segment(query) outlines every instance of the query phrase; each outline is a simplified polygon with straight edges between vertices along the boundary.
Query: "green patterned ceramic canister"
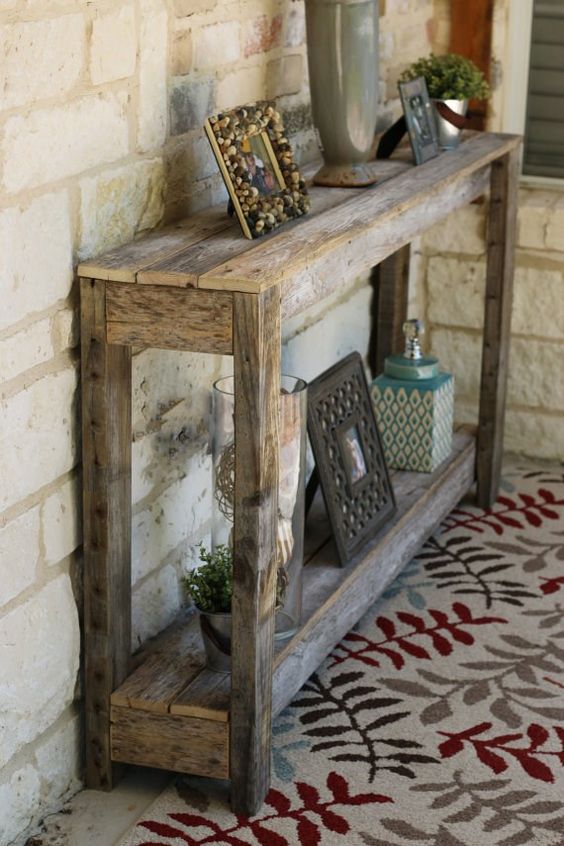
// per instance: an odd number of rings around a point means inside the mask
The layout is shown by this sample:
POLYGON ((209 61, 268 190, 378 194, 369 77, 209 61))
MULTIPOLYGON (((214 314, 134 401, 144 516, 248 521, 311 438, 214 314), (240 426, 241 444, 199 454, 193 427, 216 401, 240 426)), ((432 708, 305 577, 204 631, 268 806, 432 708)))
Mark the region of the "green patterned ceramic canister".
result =
POLYGON ((421 350, 420 339, 423 329, 422 321, 409 320, 403 326, 407 346, 403 355, 392 355, 386 359, 384 372, 371 383, 371 395, 388 465, 392 468, 412 471, 431 472, 450 455, 452 442, 454 394, 454 380, 451 374, 440 372, 438 359, 431 357, 423 357, 421 350))

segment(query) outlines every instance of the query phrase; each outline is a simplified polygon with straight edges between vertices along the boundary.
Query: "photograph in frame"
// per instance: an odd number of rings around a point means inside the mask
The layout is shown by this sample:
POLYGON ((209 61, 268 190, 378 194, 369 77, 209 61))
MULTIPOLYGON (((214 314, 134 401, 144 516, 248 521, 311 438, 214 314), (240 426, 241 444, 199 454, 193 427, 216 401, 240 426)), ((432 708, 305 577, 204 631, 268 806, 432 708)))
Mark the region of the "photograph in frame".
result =
POLYGON ((341 565, 345 566, 363 547, 395 512, 396 504, 360 353, 355 351, 308 384, 308 431, 320 484, 338 552, 341 565))
POLYGON ((272 103, 260 101, 212 116, 205 121, 204 128, 225 183, 233 210, 237 216, 245 237, 252 239, 263 236, 292 220, 299 218, 309 211, 310 202, 305 183, 295 163, 291 146, 285 134, 281 116, 272 103))
POLYGON ((416 166, 421 164, 438 155, 440 151, 434 110, 428 95, 426 83, 423 77, 406 82, 398 83, 399 92, 411 146, 416 166))

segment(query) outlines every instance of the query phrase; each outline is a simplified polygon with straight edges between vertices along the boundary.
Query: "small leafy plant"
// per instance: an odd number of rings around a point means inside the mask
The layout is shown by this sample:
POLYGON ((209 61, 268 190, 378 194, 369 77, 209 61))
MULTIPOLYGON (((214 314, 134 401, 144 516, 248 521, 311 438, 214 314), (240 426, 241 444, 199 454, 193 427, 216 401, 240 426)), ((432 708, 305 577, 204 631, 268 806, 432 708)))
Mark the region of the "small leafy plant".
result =
POLYGON ((185 588, 199 610, 206 613, 231 613, 232 589, 233 555, 231 548, 225 545, 220 545, 213 551, 207 552, 202 544, 200 545, 199 556, 202 565, 187 573, 184 578, 185 588))
POLYGON ((421 76, 425 78, 430 98, 446 100, 461 100, 473 98, 486 99, 490 96, 490 88, 483 74, 471 60, 457 54, 451 53, 438 56, 432 53, 427 57, 422 57, 410 65, 400 76, 400 82, 409 81, 421 76))

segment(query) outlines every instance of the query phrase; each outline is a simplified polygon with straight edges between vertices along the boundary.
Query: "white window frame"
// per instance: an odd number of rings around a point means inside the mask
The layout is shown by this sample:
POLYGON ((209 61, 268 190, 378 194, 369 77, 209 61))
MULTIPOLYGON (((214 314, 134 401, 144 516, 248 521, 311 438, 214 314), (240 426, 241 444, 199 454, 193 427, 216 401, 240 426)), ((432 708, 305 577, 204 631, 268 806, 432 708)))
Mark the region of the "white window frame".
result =
MULTIPOLYGON (((524 135, 527 101, 522 92, 528 92, 529 65, 533 10, 533 0, 511 0, 508 5, 506 52, 506 61, 504 75, 504 91, 502 114, 502 124, 504 132, 524 135)), ((561 190, 564 186, 564 178, 548 177, 520 174, 520 183, 528 187, 551 188, 561 190)))

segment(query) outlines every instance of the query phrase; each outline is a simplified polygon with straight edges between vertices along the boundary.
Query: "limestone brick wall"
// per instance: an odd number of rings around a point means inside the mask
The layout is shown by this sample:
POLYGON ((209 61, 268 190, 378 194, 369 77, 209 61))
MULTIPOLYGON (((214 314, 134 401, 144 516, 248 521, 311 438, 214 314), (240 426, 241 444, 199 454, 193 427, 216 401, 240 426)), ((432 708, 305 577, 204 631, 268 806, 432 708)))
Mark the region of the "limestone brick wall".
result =
MULTIPOLYGON (((265 96, 277 98, 300 161, 305 162, 317 152, 309 108, 303 0, 8 0, 0 0, 1 77, 0 114, 0 641, 0 846, 23 843, 28 833, 82 783, 80 639, 82 566, 80 503, 79 369, 75 264, 164 222, 225 198, 225 190, 200 126, 208 113, 265 96)), ((195 545, 209 537, 211 493, 209 446, 210 385, 229 370, 230 362, 220 358, 150 350, 134 356, 133 521, 133 648, 168 623, 181 603, 180 574, 194 559, 195 545)), ((285 327, 284 370, 310 378, 352 349, 366 350, 369 291, 360 280, 344 280, 339 294, 285 327)), ((402 62, 428 51, 433 33, 433 0, 381 0, 381 123, 399 113, 395 84, 402 62)))
MULTIPOLYGON (((505 449, 532 456, 564 459, 564 372, 562 365, 564 354, 564 184, 557 180, 523 180, 519 189, 516 264, 505 439, 505 449)), ((482 326, 485 276, 486 203, 467 207, 427 233, 417 249, 414 262, 412 311, 424 316, 428 329, 428 346, 455 375, 456 418, 464 422, 476 423, 481 361, 480 331, 482 326)), ((504 131, 503 119, 505 99, 509 96, 508 27, 509 0, 496 0, 494 11, 492 79, 493 89, 489 127, 492 131, 504 131)), ((448 19, 444 19, 443 33, 448 44, 448 19)))

